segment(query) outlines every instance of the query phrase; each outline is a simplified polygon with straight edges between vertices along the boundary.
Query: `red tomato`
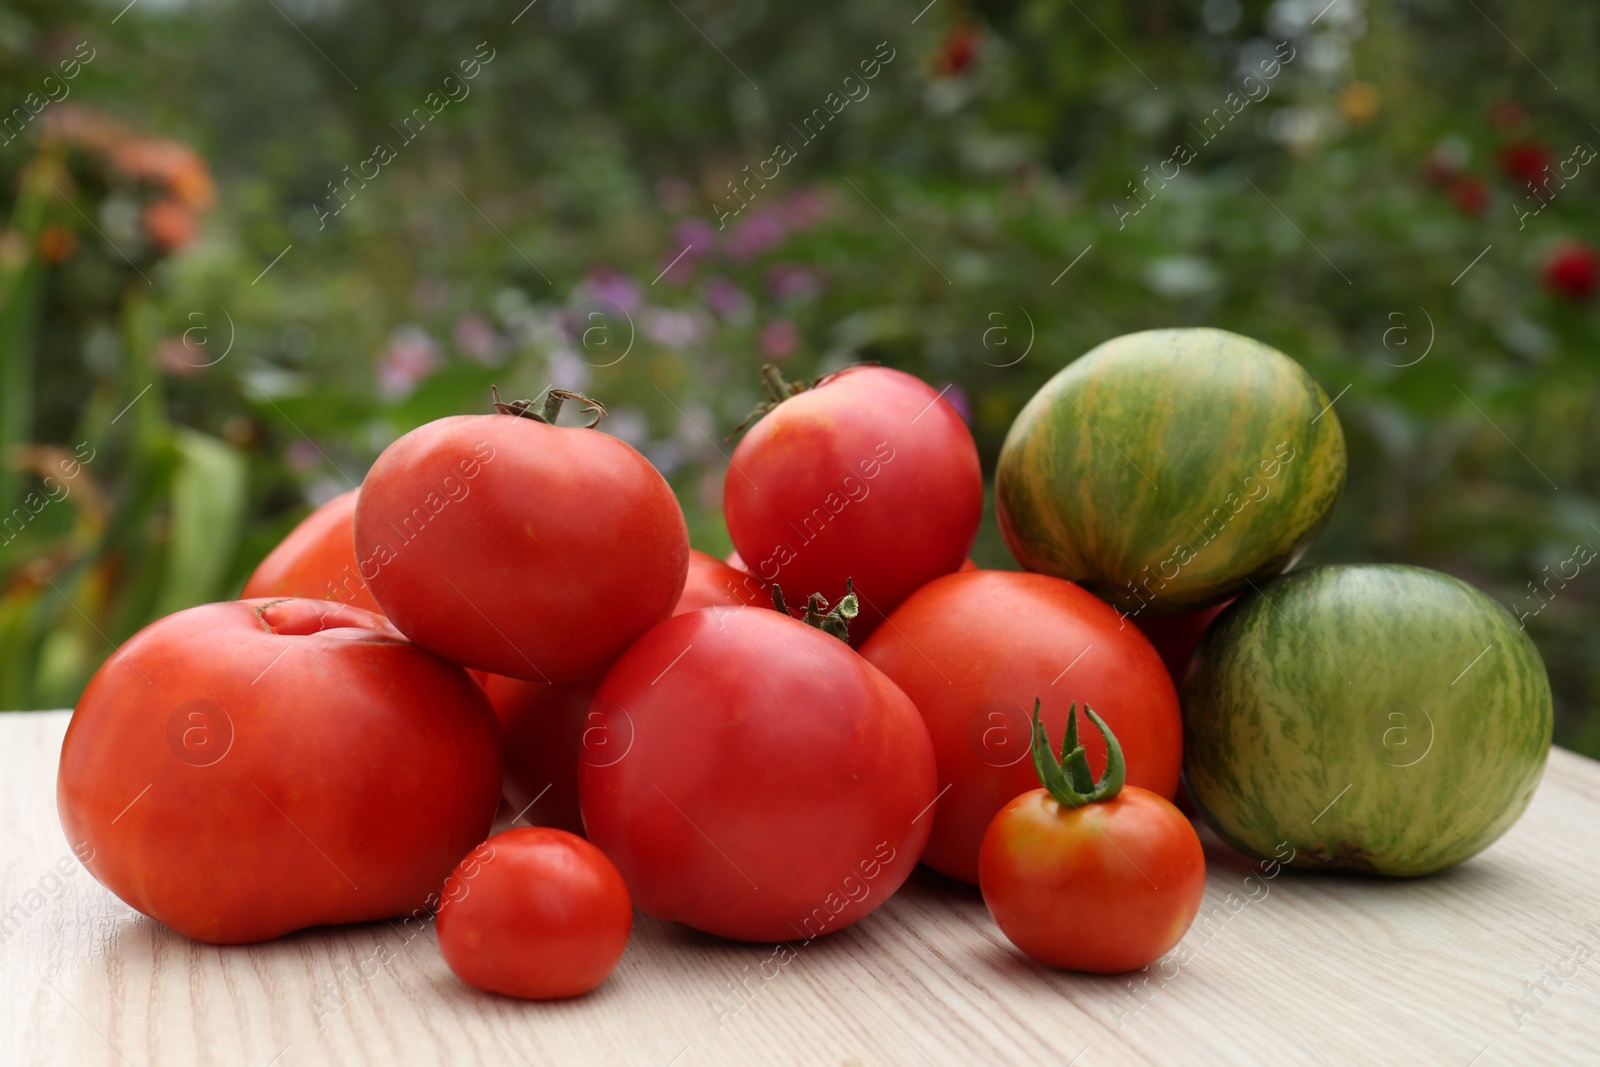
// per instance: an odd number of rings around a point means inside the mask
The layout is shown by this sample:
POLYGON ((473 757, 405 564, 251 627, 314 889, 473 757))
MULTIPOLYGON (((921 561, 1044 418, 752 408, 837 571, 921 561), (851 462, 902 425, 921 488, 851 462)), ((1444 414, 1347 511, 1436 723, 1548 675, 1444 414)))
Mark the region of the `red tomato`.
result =
POLYGON ((381 611, 362 579, 354 543, 354 520, 359 490, 354 489, 336 497, 310 512, 260 563, 245 584, 240 598, 299 597, 334 600, 375 612, 381 611))
POLYGON ((979 569, 971 558, 967 558, 958 570, 962 572, 978 570, 979 569))
POLYGON ((862 614, 852 630, 858 643, 897 605, 930 579, 958 570, 974 542, 983 503, 983 484, 975 442, 960 416, 932 387, 909 374, 883 367, 851 367, 823 378, 814 387, 786 396, 751 428, 734 451, 724 485, 724 511, 732 540, 751 573, 766 583, 777 582, 795 604, 816 592, 834 600, 844 596, 846 579, 853 579, 862 614))
POLYGON ((252 943, 308 926, 366 921, 407 913, 426 903, 458 860, 487 833, 499 801, 500 767, 493 717, 482 693, 463 671, 407 641, 380 615, 328 601, 295 599, 207 604, 157 620, 124 643, 91 679, 68 726, 59 768, 58 806, 69 842, 87 844, 89 871, 127 904, 192 938, 213 943, 252 943))
POLYGON ((934 789, 934 759, 925 728, 911 703, 886 677, 833 636, 770 609, 722 613, 707 609, 672 618, 648 632, 626 652, 603 680, 592 707, 604 718, 604 731, 588 730, 580 750, 579 793, 588 836, 617 863, 639 907, 650 915, 737 940, 777 942, 828 934, 860 919, 888 898, 910 874, 926 838, 934 789))
POLYGON ((581 995, 600 985, 621 960, 632 928, 632 905, 621 875, 601 851, 581 837, 550 827, 518 827, 499 833, 460 864, 446 885, 445 900, 437 915, 438 946, 451 970, 467 983, 481 990, 527 999, 555 999, 581 995))
POLYGON ((553 684, 489 675, 484 687, 499 723, 504 767, 504 794, 513 812, 534 825, 553 826, 576 833, 583 832, 577 793, 578 748, 583 730, 594 724, 585 720, 599 680, 553 684))
POLYGON ((689 556, 689 568, 683 592, 672 614, 676 615, 706 607, 746 605, 771 608, 773 603, 769 589, 753 576, 705 553, 691 549, 689 556))
POLYGON ((462 665, 529 680, 560 682, 596 677, 640 634, 670 614, 683 589, 689 553, 685 521, 670 487, 642 455, 624 442, 591 428, 560 427, 514 413, 504 404, 501 414, 440 418, 405 435, 380 454, 363 487, 356 518, 357 551, 369 588, 393 623, 412 640, 462 665))
MULTIPOLYGON (((1037 768, 1044 785, 1014 798, 998 812, 982 840, 979 885, 989 911, 1007 938, 1028 955, 1052 966, 1099 973, 1116 973, 1137 969, 1156 960, 1180 941, 1198 913, 1204 891, 1205 864, 1202 846, 1192 826, 1172 804, 1148 790, 1122 785, 1121 758, 1112 757, 1102 781, 1094 784, 1073 727, 1069 727, 1064 761, 1056 763, 1041 729, 1037 768)), ((1104 724, 1091 713, 1105 740, 1116 744, 1104 724)))
POLYGON ((1208 608, 1171 616, 1153 617, 1128 616, 1150 641, 1160 655, 1175 684, 1180 684, 1192 653, 1205 629, 1232 602, 1232 598, 1222 603, 1208 608))
MULTIPOLYGON (((978 847, 994 814, 1010 799, 1038 784, 1027 758, 1031 728, 1027 710, 1036 695, 1043 697, 1045 724, 1058 731, 1064 728, 1069 704, 1089 701, 1117 731, 1128 757, 1128 781, 1169 797, 1178 786, 1182 749, 1181 717, 1174 686, 1152 645, 1112 607, 1074 584, 1049 576, 1022 572, 981 570, 950 575, 931 582, 905 602, 862 648, 862 655, 881 669, 911 697, 927 723, 937 755, 941 793, 923 863, 968 883, 978 881, 978 847)), ((1097 738, 1089 738, 1090 759, 1098 768, 1106 753, 1097 738)))

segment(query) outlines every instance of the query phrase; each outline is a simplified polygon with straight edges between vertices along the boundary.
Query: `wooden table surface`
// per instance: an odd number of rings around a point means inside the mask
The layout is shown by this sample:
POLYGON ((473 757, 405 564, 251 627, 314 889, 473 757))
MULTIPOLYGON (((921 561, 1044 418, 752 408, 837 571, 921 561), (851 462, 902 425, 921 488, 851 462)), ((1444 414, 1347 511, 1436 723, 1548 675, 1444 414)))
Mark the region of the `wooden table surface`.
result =
POLYGON ((1600 764, 1558 749, 1529 812, 1486 852, 1449 872, 1409 883, 1283 873, 1264 880, 1254 864, 1206 835, 1209 875, 1202 917, 1164 969, 1142 976, 1094 977, 1051 971, 1017 956, 993 926, 977 893, 921 870, 886 906, 848 930, 801 947, 780 967, 770 947, 723 942, 640 916, 621 966, 597 992, 572 1002, 525 1003, 479 993, 460 984, 442 963, 430 925, 411 935, 388 923, 319 929, 257 946, 221 948, 189 941, 124 906, 76 864, 57 821, 53 780, 67 713, 0 714, 0 1064, 303 1066, 318 1064, 619 1064, 684 1067, 708 1064, 1031 1064, 1054 1067, 1155 1063, 1394 1064, 1600 1064, 1600 764))

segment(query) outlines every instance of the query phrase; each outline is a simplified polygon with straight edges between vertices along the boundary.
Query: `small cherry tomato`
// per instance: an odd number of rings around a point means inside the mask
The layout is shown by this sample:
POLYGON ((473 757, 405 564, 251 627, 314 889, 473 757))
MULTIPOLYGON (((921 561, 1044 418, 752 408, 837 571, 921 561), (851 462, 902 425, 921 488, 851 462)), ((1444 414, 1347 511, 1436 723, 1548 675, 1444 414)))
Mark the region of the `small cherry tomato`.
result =
POLYGON ((767 586, 749 573, 697 550, 691 549, 689 555, 689 569, 683 592, 672 614, 677 615, 707 607, 735 607, 746 605, 770 608, 772 601, 767 586))
POLYGON ((626 885, 616 868, 598 848, 574 834, 548 827, 517 827, 494 836, 459 865, 447 883, 437 918, 438 945, 455 975, 478 989, 525 999, 557 999, 581 995, 597 987, 610 975, 623 955, 632 928, 632 906, 626 885))
POLYGON ((245 584, 239 598, 298 597, 338 601, 374 612, 381 611, 363 580, 354 542, 354 521, 359 491, 354 489, 335 497, 312 511, 260 562, 245 584))
POLYGON ((1084 748, 1078 744, 1075 704, 1069 716, 1062 760, 1055 760, 1035 703, 1033 759, 1043 786, 1014 798, 994 818, 980 846, 979 885, 987 907, 1004 934, 1024 953, 1052 966, 1096 973, 1117 973, 1140 968, 1158 959, 1181 940, 1199 911, 1205 883, 1205 855, 1192 825, 1168 800, 1146 790, 1123 784, 1125 770, 1120 746, 1101 718, 1085 705, 1085 713, 1104 737, 1108 753, 1105 775, 1094 782, 1084 748))

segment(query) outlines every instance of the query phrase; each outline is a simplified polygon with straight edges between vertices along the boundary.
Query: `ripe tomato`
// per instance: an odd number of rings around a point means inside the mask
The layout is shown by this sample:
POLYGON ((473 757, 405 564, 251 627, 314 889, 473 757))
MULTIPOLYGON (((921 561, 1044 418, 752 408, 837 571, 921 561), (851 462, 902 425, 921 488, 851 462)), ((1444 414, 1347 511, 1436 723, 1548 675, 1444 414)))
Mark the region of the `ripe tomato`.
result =
POLYGON ((641 911, 731 939, 773 942, 816 937, 856 922, 888 898, 910 874, 926 838, 934 789, 934 761, 926 730, 910 701, 882 674, 833 636, 773 610, 717 611, 705 609, 668 619, 640 638, 606 675, 594 701, 605 730, 588 730, 580 750, 579 795, 588 836, 617 863, 641 911))
POLYGON ((1175 684, 1180 684, 1192 654, 1206 628, 1235 598, 1231 598, 1221 603, 1204 609, 1170 616, 1157 616, 1133 615, 1129 617, 1147 637, 1159 653, 1175 684))
POLYGON ((299 597, 334 600, 375 612, 381 611, 364 583, 354 544, 354 520, 359 490, 354 489, 336 497, 312 511, 262 560, 245 584, 240 598, 299 597))
POLYGON ((555 999, 582 995, 600 985, 621 960, 632 928, 632 905, 621 875, 601 851, 581 837, 550 827, 516 827, 494 836, 455 870, 436 919, 439 948, 452 971, 467 983, 481 990, 528 999, 555 999))
POLYGON ((1205 878, 1204 851, 1192 826, 1168 801, 1148 791, 1123 784, 1123 764, 1115 738, 1098 716, 1084 708, 1112 750, 1103 779, 1095 783, 1077 738, 1075 705, 1069 713, 1063 760, 1057 764, 1035 708, 1034 762, 1043 786, 1013 798, 995 817, 982 840, 979 885, 989 911, 1005 935, 1025 953, 1052 966, 1099 973, 1117 973, 1146 966, 1177 944, 1193 922, 1202 900, 1205 878))
POLYGON ((69 842, 91 846, 90 872, 130 906, 197 940, 218 943, 257 942, 308 926, 366 921, 398 915, 423 905, 458 860, 487 833, 499 801, 500 769, 494 722, 484 695, 461 669, 408 642, 380 615, 325 600, 289 599, 207 604, 159 619, 126 641, 91 679, 68 726, 60 761, 57 804, 69 842))
POLYGON ((772 604, 771 596, 766 586, 753 576, 705 553, 691 549, 689 556, 689 568, 683 592, 673 612, 676 615, 706 607, 751 605, 770 608, 772 604))
MULTIPOLYGON (((941 793, 923 863, 967 882, 977 882, 979 842, 995 813, 1012 798, 1038 783, 1026 759, 1031 733, 1027 708, 1037 694, 1044 698, 1044 723, 1058 730, 1065 727, 1067 708, 1074 701, 1092 703, 1116 730, 1127 754, 1128 781, 1169 797, 1177 787, 1181 768, 1182 724, 1175 688, 1152 645, 1113 608, 1074 584, 1049 576, 1021 572, 980 570, 953 574, 931 582, 905 602, 862 648, 862 655, 892 678, 913 700, 927 723, 937 755, 941 793)), ((1096 738, 1089 738, 1090 761, 1100 767, 1106 754, 1096 738)))
POLYGON ((584 730, 592 725, 586 719, 599 679, 555 684, 490 675, 483 685, 499 723, 504 771, 504 794, 515 816, 519 814, 531 824, 556 827, 576 833, 583 833, 577 793, 578 748, 584 730))
POLYGON ((356 544, 368 586, 395 626, 415 642, 462 665, 514 677, 553 683, 597 677, 637 636, 670 614, 683 589, 689 553, 685 520, 669 485, 632 446, 594 429, 553 426, 561 400, 573 395, 554 389, 545 416, 519 415, 520 405, 501 405, 497 414, 443 418, 405 434, 381 454, 365 481, 356 516, 356 544))
POLYGON ((796 598, 816 592, 838 599, 850 578, 861 603, 861 617, 853 628, 858 643, 895 607, 921 585, 959 568, 973 544, 983 505, 983 484, 975 442, 960 416, 932 387, 909 374, 883 367, 860 366, 837 372, 798 392, 769 374, 769 388, 777 402, 748 432, 734 451, 724 485, 724 510, 731 537, 748 570, 763 582, 776 583, 796 598))

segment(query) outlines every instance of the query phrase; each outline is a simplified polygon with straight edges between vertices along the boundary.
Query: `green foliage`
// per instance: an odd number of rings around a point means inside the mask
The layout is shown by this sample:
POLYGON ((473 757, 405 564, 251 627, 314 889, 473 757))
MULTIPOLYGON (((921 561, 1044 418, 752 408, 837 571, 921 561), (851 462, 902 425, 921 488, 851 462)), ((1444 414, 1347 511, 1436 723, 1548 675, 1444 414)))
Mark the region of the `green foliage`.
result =
MULTIPOLYGON (((1448 570, 1523 613, 1553 673, 1559 741, 1600 753, 1600 575, 1563 566, 1579 543, 1600 546, 1595 308, 1543 280, 1560 245, 1596 240, 1593 163, 1534 194, 1510 166, 1518 146, 1545 146, 1558 166, 1578 143, 1599 144, 1596 71, 1569 41, 1593 38, 1600 12, 1550 4, 1361 3, 982 2, 756 5, 697 0, 650 9, 609 0, 347 3, 138 5, 124 14, 79 2, 12 4, 0 20, 0 107, 25 99, 81 40, 98 49, 62 99, 0 149, 0 212, 13 221, 0 244, 0 445, 92 443, 94 487, 51 504, 0 552, 0 707, 68 704, 102 655, 162 609, 235 591, 258 558, 315 501, 354 484, 383 445, 423 419, 486 407, 489 383, 514 396, 579 384, 608 403, 611 430, 639 445, 673 480, 699 548, 726 551, 718 506, 727 435, 759 397, 758 365, 781 353, 790 379, 871 358, 953 385, 990 465, 1015 411, 1061 365, 1113 335, 1157 326, 1214 325, 1259 338, 1304 362, 1336 402, 1351 445, 1351 482, 1314 559, 1406 561, 1448 570), (79 146, 51 144, 43 120, 77 105, 197 146, 222 193, 195 241, 169 257, 140 230, 141 207, 164 194, 79 146), (38 236, 52 224, 76 236, 75 255, 45 263, 38 236), (857 95, 811 137, 795 128, 833 93, 857 95), (60 192, 23 177, 56 166, 60 192), (757 178, 782 143, 794 158, 757 178), (894 57, 864 78, 880 45, 894 57)), ((8 507, 42 483, 13 459, 0 486, 8 507)), ((990 519, 975 554, 985 564, 1007 563, 990 519)))

